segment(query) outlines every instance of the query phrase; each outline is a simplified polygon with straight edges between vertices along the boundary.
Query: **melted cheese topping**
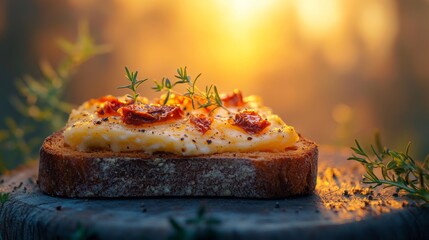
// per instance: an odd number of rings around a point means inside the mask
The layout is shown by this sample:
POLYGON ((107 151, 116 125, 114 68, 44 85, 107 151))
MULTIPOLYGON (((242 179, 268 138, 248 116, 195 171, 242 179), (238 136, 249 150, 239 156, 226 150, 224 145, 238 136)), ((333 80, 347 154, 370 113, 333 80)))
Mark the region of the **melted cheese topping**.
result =
MULTIPOLYGON (((244 105, 239 107, 228 107, 230 113, 220 107, 212 112, 213 120, 208 131, 204 133, 200 132, 195 125, 190 123, 190 114, 207 114, 207 110, 201 109, 184 108, 185 114, 183 118, 148 124, 134 125, 124 124, 120 116, 103 117, 96 113, 103 103, 95 100, 90 100, 84 103, 72 112, 70 116, 64 132, 64 138, 65 144, 79 151, 89 152, 103 149, 115 152, 142 151, 149 154, 157 152, 166 152, 186 156, 230 152, 252 152, 261 151, 278 152, 294 145, 299 138, 293 127, 286 125, 279 116, 272 114, 270 109, 261 104, 260 98, 254 96, 244 97, 244 105), (252 110, 271 123, 261 133, 249 134, 230 120, 234 117, 234 113, 244 109, 252 110)), ((148 103, 148 99, 140 98, 138 102, 148 103)), ((117 98, 121 101, 125 101, 126 96, 117 98)))

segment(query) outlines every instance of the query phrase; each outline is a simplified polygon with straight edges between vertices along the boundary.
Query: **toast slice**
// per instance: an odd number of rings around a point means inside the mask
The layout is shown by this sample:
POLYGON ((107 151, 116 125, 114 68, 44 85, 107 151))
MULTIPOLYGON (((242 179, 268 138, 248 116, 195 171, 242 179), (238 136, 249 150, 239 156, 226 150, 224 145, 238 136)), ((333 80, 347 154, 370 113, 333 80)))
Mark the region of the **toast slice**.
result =
POLYGON ((80 152, 65 146, 62 131, 58 131, 44 141, 40 151, 39 178, 39 185, 42 191, 52 196, 89 198, 94 197, 123 197, 188 196, 258 198, 280 198, 311 193, 315 189, 317 173, 318 147, 315 143, 301 137, 294 147, 281 152, 226 153, 186 157, 163 153, 159 153, 150 155, 139 152, 116 153, 102 150, 95 152, 80 152))

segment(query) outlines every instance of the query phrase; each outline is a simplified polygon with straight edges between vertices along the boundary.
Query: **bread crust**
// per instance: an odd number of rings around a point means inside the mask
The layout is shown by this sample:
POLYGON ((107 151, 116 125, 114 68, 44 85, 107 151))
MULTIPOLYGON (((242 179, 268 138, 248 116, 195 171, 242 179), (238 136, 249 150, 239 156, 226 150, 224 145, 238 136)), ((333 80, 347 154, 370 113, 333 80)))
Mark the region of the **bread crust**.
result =
POLYGON ((65 146, 61 130, 46 138, 40 150, 39 177, 39 186, 42 191, 52 196, 85 198, 98 197, 112 198, 117 197, 191 196, 257 198, 279 198, 312 193, 315 187, 317 174, 318 146, 313 142, 301 137, 294 148, 287 149, 283 152, 226 153, 188 157, 162 153, 150 155, 141 152, 119 153, 105 151, 89 152, 80 152, 65 146))

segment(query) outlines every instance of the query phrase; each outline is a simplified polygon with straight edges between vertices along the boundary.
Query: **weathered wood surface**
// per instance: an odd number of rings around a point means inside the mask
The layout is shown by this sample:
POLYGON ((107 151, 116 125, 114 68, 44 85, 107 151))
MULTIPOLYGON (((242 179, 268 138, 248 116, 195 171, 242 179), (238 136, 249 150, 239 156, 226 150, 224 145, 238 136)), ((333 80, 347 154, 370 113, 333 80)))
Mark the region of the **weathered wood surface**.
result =
MULTIPOLYGON (((302 239, 327 238, 345 238, 360 239, 364 238, 389 239, 429 239, 429 207, 420 207, 414 201, 403 196, 396 196, 392 190, 373 191, 360 185, 362 167, 353 162, 345 161, 350 152, 323 147, 320 149, 318 183, 314 195, 286 199, 266 200, 215 198, 151 198, 129 199, 68 199, 51 197, 41 193, 37 186, 37 166, 32 166, 21 169, 1 178, 0 192, 10 192, 10 199, 0 206, 0 229, 3 239, 68 239, 75 237, 97 239, 165 239, 177 233, 168 219, 173 218, 186 228, 187 233, 196 229, 194 225, 186 225, 186 219, 195 218, 197 210, 202 204, 207 209, 206 218, 216 218, 219 222, 211 227, 219 239, 280 239, 297 238, 302 239)), ((200 234, 212 233, 201 227, 200 234)))

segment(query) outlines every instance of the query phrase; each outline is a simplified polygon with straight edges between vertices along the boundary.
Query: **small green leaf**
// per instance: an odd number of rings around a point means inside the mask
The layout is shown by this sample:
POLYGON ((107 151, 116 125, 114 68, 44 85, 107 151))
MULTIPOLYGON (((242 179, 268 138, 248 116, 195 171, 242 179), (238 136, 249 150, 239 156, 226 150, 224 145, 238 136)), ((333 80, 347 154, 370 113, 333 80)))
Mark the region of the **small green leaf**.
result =
POLYGON ((163 105, 166 105, 170 97, 171 91, 168 91, 164 100, 163 105))
POLYGON ((380 132, 377 130, 374 135, 375 135, 375 144, 378 151, 379 152, 381 153, 384 152, 383 145, 382 145, 380 132))
POLYGON ((205 206, 201 205, 198 210, 197 217, 199 218, 203 218, 206 212, 206 210, 205 206))
POLYGON ((172 87, 172 85, 169 79, 167 78, 165 81, 165 86, 167 89, 171 89, 172 87))
POLYGON ((0 203, 2 204, 9 200, 10 193, 6 193, 2 192, 1 194, 0 192, 0 203))
POLYGON ((388 170, 394 169, 396 166, 396 162, 393 160, 392 160, 388 162, 387 167, 388 170))
POLYGON ((170 217, 169 220, 170 223, 174 230, 178 232, 183 232, 185 231, 184 227, 181 226, 174 218, 170 217))
POLYGON ((429 154, 428 154, 425 159, 424 162, 423 167, 427 170, 429 170, 429 154))

